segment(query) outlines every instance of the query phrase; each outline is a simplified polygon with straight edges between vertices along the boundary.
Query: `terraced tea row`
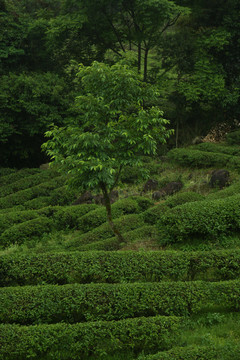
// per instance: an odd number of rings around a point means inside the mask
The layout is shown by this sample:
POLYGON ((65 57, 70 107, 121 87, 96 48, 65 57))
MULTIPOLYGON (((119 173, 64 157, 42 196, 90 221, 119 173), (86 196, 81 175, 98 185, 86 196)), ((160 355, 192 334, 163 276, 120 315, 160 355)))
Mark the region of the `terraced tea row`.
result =
POLYGON ((32 254, 27 254, 5 255, 0 256, 0 286, 51 284, 84 283, 114 283, 137 282, 180 281, 206 280, 211 281, 230 280, 240 277, 240 249, 234 250, 199 252, 161 251, 135 252, 136 251, 113 252, 105 252, 101 251, 87 252, 75 252, 32 254))
POLYGON ((12 323, 24 325, 65 322, 70 323, 104 320, 118 320, 143 316, 169 315, 186 316, 205 310, 213 312, 222 311, 239 311, 240 283, 239 279, 234 281, 212 282, 165 282, 157 283, 113 284, 61 285, 50 285, 0 288, 0 323, 12 323))
POLYGON ((131 351, 137 354, 142 351, 143 347, 147 351, 154 351, 168 349, 175 342, 178 335, 181 323, 181 318, 175 317, 166 317, 159 316, 155 317, 129 319, 118 321, 105 321, 81 323, 72 325, 62 323, 51 325, 21 326, 15 325, 0 325, 0 359, 5 360, 13 360, 38 359, 45 360, 49 359, 58 360, 63 359, 67 360, 80 359, 95 359, 107 354, 118 354, 125 351, 131 351))

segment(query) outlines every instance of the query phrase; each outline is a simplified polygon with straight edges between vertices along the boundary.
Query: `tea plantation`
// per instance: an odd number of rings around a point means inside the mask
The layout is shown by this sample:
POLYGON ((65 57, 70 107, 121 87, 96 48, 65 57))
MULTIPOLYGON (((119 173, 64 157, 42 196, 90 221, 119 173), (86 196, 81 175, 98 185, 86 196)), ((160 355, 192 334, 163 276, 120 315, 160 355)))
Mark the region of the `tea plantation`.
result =
POLYGON ((144 163, 158 189, 144 191, 144 183, 135 182, 137 169, 129 168, 122 174, 121 185, 118 189, 119 199, 112 204, 113 220, 127 242, 121 244, 114 236, 107 222, 105 207, 94 202, 76 204, 80 194, 69 189, 66 184, 67 176, 60 176, 56 169, 0 169, 0 359, 8 360, 43 359, 61 360, 88 359, 119 360, 240 360, 240 146, 234 145, 205 143, 183 149, 173 149, 165 159, 144 158, 144 163), (214 169, 226 169, 231 174, 227 186, 209 186, 211 175, 214 169), (183 188, 171 196, 160 191, 171 182, 182 182, 183 188), (151 200, 155 190, 161 193, 160 199, 151 200))

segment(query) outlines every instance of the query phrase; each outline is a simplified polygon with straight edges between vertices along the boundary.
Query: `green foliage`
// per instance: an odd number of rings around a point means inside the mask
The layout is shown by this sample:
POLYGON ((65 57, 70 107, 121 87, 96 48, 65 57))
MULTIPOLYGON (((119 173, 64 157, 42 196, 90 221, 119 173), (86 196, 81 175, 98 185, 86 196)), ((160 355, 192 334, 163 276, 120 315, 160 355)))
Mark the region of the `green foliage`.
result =
POLYGON ((175 207, 176 206, 181 205, 185 203, 191 202, 200 201, 204 200, 206 198, 204 196, 195 192, 193 192, 189 191, 189 192, 178 193, 173 195, 173 196, 167 198, 167 199, 164 203, 164 205, 166 205, 171 208, 175 207))
POLYGON ((195 360, 199 359, 204 360, 238 360, 239 356, 239 352, 240 350, 237 344, 232 343, 225 345, 220 344, 207 346, 195 345, 187 347, 182 347, 174 348, 166 352, 160 352, 156 354, 152 355, 145 355, 147 356, 142 355, 138 357, 138 360, 195 360))
POLYGON ((16 170, 12 168, 0 168, 0 177, 3 178, 1 177, 9 175, 17 172, 16 171, 16 170))
POLYGON ((37 166, 46 161, 46 157, 40 152, 40 147, 43 140, 43 134, 54 121, 57 124, 62 124, 71 100, 69 95, 65 96, 68 93, 67 86, 63 78, 53 73, 26 73, 16 74, 12 73, 1 77, 0 88, 1 95, 0 102, 1 115, 0 116, 0 140, 1 162, 4 165, 30 166, 34 164, 37 166))
POLYGON ((4 173, 6 174, 3 173, 0 178, 0 185, 3 186, 10 185, 10 184, 19 180, 35 174, 39 174, 40 172, 40 170, 35 168, 25 168, 27 169, 22 169, 18 171, 14 171, 7 173, 9 174, 4 173))
POLYGON ((204 151, 217 153, 221 153, 229 155, 239 156, 240 154, 240 150, 239 146, 229 146, 221 144, 211 143, 203 143, 196 145, 192 148, 195 149, 196 149, 204 151))
MULTIPOLYGON (((26 176, 23 177, 23 178, 0 187, 0 197, 3 197, 15 192, 29 188, 40 184, 53 178, 57 175, 54 171, 45 170, 38 173, 32 175, 26 176)), ((16 176, 17 178, 17 173, 16 176)))
POLYGON ((220 199, 240 194, 240 183, 239 181, 233 184, 228 187, 225 188, 220 191, 215 192, 208 195, 208 199, 220 199))
POLYGON ((169 208, 164 204, 166 203, 162 203, 157 205, 156 205, 145 211, 143 214, 144 221, 148 224, 155 225, 157 222, 169 208))
MULTIPOLYGON (((229 250, 223 250, 203 252, 150 251, 138 252, 134 251, 114 252, 103 251, 85 252, 77 252, 25 254, 10 254, 0 256, 0 286, 28 285, 55 284, 80 283, 121 283, 144 282, 177 281, 202 280, 211 281, 230 280, 240 277, 240 270, 239 266, 240 256, 240 250, 237 249, 233 251, 229 250)), ((113 240, 108 238, 109 243, 113 240)))
POLYGON ((55 206, 57 205, 62 206, 68 205, 70 204, 76 199, 77 195, 76 191, 74 191, 65 185, 66 186, 62 186, 55 189, 51 192, 49 201, 50 205, 55 206))
POLYGON ((38 215, 36 212, 32 211, 12 211, 6 213, 0 214, 0 233, 1 233, 10 227, 16 224, 21 223, 25 221, 27 221, 37 217, 38 215))
MULTIPOLYGON (((108 223, 109 222, 107 222, 93 229, 93 230, 79 236, 69 243, 69 247, 72 248, 102 240, 109 238, 110 238, 115 235, 114 234, 111 228, 108 223)), ((130 215, 125 215, 117 218, 115 219, 115 223, 121 233, 124 233, 135 229, 142 226, 143 224, 143 220, 141 215, 139 214, 128 214, 130 215)))
POLYGON ((113 188, 117 182, 121 169, 127 166, 138 166, 140 177, 142 163, 140 154, 156 154, 157 141, 164 143, 171 133, 166 127, 168 121, 162 118, 162 113, 156 106, 148 109, 143 108, 143 99, 149 99, 153 101, 157 94, 154 90, 147 86, 144 86, 135 72, 126 66, 117 65, 109 66, 95 62, 91 67, 80 66, 78 75, 82 88, 82 95, 77 98, 77 105, 80 115, 78 121, 65 128, 55 128, 45 134, 52 138, 43 146, 54 162, 59 165, 61 171, 68 171, 72 184, 80 189, 102 189, 103 184, 109 190, 113 188))
POLYGON ((50 358, 56 360, 63 358, 67 360, 82 359, 89 359, 90 354, 96 358, 106 354, 117 354, 127 350, 132 350, 137 353, 141 352, 143 348, 149 351, 160 349, 164 350, 169 348, 176 340, 182 319, 175 317, 159 317, 143 317, 118 321, 108 321, 90 322, 83 324, 79 323, 73 325, 61 323, 52 325, 22 326, 14 325, 0 325, 0 340, 1 344, 0 357, 9 360, 22 360, 30 357, 33 359, 50 358))
POLYGON ((226 142, 230 145, 240 145, 240 130, 232 132, 231 132, 226 135, 226 142))
POLYGON ((97 205, 93 204, 83 204, 79 205, 69 206, 59 208, 54 214, 53 218, 56 228, 60 229, 71 228, 75 228, 77 227, 79 222, 79 218, 80 218, 90 212, 94 211, 97 207, 97 205))
POLYGON ((174 149, 168 152, 168 157, 181 165, 192 167, 212 167, 216 166, 222 167, 226 166, 229 168, 233 168, 240 172, 240 161, 238 156, 233 156, 221 153, 216 152, 210 152, 190 149, 188 148, 177 148, 179 149, 174 149))
MULTIPOLYGON (((26 209, 30 209, 35 210, 43 208, 48 206, 49 204, 50 206, 50 201, 51 197, 49 196, 39 196, 31 200, 24 202, 24 208, 26 209)), ((15 205, 14 208, 15 210, 15 205)))
MULTIPOLYGON (((107 216, 105 208, 102 206, 100 207, 99 207, 95 210, 91 211, 78 219, 77 228, 78 229, 84 232, 87 232, 92 230, 107 221, 107 216)), ((113 219, 117 218, 123 215, 128 214, 136 213, 140 212, 140 209, 138 204, 136 200, 129 198, 125 198, 127 199, 123 199, 116 202, 112 205, 112 215, 113 219)))
POLYGON ((158 225, 160 240, 162 244, 178 242, 191 237, 196 237, 205 239, 214 239, 240 229, 240 210, 239 195, 232 196, 222 199, 187 203, 176 207, 170 210, 159 219, 158 225))
POLYGON ((46 217, 42 216, 30 220, 19 223, 10 227, 3 232, 0 237, 0 245, 6 247, 12 244, 21 244, 27 241, 32 240, 38 240, 45 233, 50 232, 54 225, 52 220, 46 217))
POLYGON ((1 209, 8 208, 18 205, 22 205, 26 202, 35 198, 35 197, 42 196, 50 196, 53 190, 64 184, 66 180, 67 179, 61 176, 59 176, 56 178, 51 180, 32 187, 24 190, 17 191, 17 192, 4 197, 0 198, 0 207, 1 209))
POLYGON ((46 323, 47 324, 62 322, 69 323, 74 323, 105 320, 109 321, 144 316, 155 316, 159 315, 166 316, 186 316, 191 314, 195 314, 206 308, 214 310, 217 306, 221 305, 221 308, 226 310, 238 311, 240 306, 238 300, 240 293, 240 283, 238 279, 234 281, 216 282, 211 283, 198 281, 192 282, 170 282, 135 284, 93 284, 81 285, 77 284, 60 286, 56 285, 32 286, 14 288, 10 287, 0 289, 1 302, 0 309, 0 317, 1 323, 9 324, 13 323, 23 325, 29 325, 46 323))

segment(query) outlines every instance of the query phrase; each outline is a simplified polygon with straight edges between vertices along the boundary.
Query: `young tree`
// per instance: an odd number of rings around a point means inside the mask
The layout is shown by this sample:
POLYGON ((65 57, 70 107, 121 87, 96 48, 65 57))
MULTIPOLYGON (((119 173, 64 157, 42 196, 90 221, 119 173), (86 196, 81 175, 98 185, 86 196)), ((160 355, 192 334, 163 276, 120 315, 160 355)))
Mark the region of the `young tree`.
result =
POLYGON ((62 128, 55 127, 45 135, 51 138, 43 146, 55 164, 59 165, 60 171, 68 172, 70 184, 82 190, 93 189, 102 191, 106 208, 108 221, 114 233, 121 242, 125 241, 112 221, 110 194, 117 184, 123 167, 130 166, 139 166, 139 176, 147 175, 142 170, 141 154, 155 155, 157 148, 157 143, 164 143, 171 133, 166 127, 168 121, 162 118, 163 113, 158 107, 142 105, 157 95, 153 88, 142 82, 137 73, 125 66, 118 64, 111 66, 101 63, 95 62, 89 67, 80 66, 78 75, 82 88, 82 95, 76 98, 76 104, 79 110, 79 118, 62 128))

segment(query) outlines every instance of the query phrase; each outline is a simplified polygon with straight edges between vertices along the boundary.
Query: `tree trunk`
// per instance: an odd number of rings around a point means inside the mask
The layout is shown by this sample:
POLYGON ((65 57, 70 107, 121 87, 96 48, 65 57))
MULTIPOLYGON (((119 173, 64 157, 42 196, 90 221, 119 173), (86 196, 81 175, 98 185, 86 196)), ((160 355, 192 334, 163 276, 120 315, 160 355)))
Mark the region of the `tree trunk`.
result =
POLYGON ((147 80, 147 74, 148 58, 148 54, 149 50, 150 49, 146 48, 144 56, 144 75, 143 79, 145 83, 147 80))
POLYGON ((179 130, 179 119, 177 119, 176 126, 176 139, 175 137, 176 141, 176 148, 178 148, 178 144, 179 130))
POLYGON ((141 44, 139 41, 138 46, 138 73, 142 72, 141 71, 141 44))
POLYGON ((119 241, 119 243, 124 243, 126 242, 115 225, 112 219, 112 215, 110 198, 109 193, 108 193, 105 185, 103 183, 101 187, 103 194, 104 200, 107 213, 107 218, 110 226, 113 232, 118 239, 119 241))

